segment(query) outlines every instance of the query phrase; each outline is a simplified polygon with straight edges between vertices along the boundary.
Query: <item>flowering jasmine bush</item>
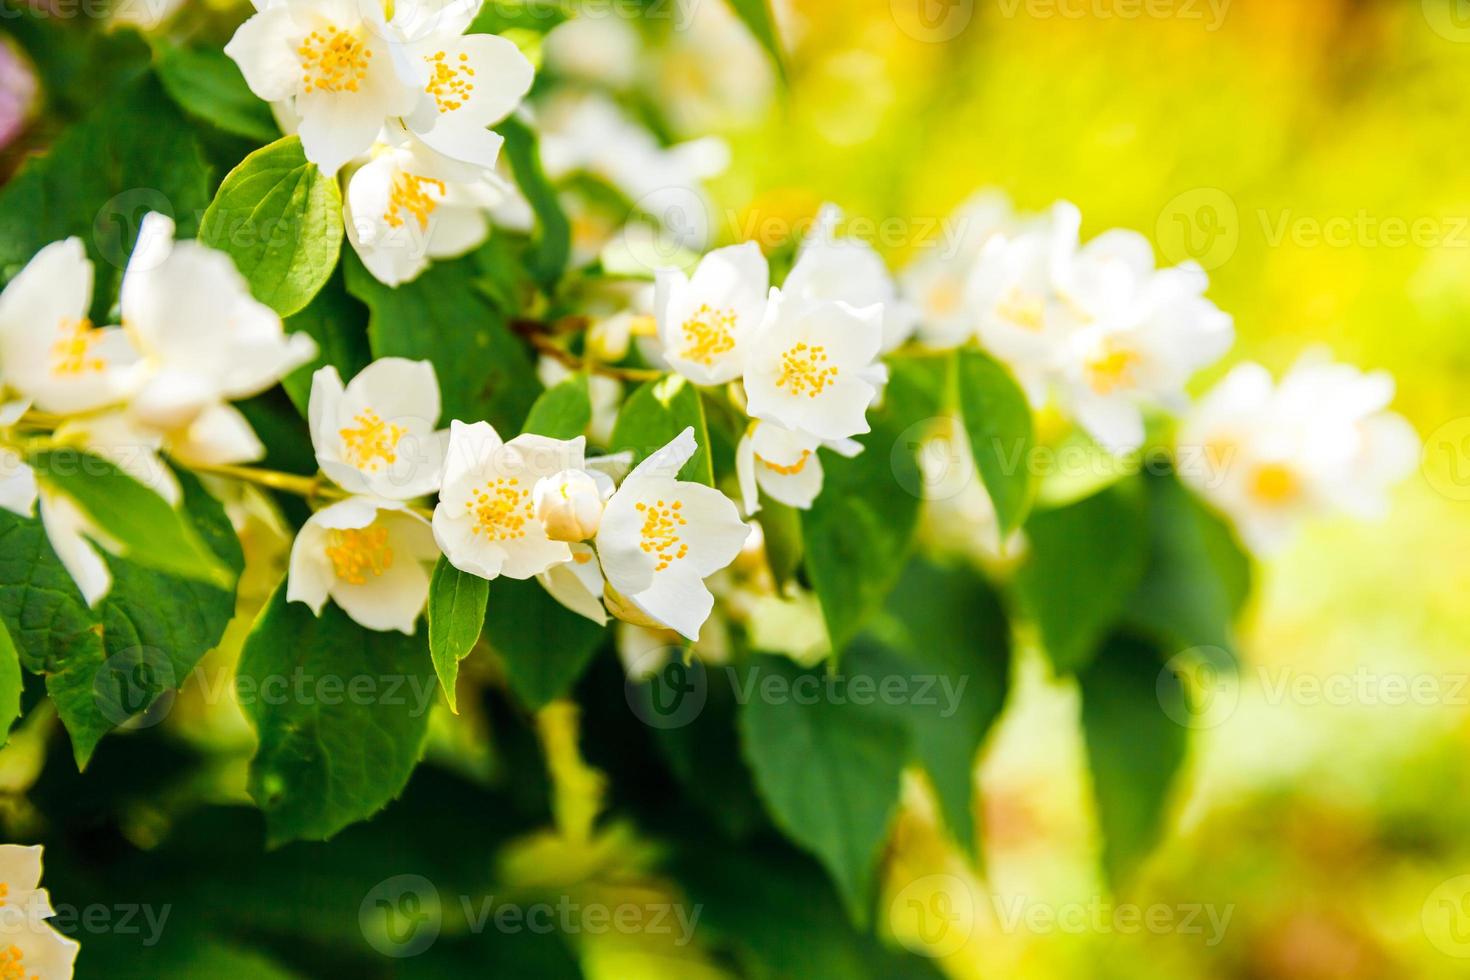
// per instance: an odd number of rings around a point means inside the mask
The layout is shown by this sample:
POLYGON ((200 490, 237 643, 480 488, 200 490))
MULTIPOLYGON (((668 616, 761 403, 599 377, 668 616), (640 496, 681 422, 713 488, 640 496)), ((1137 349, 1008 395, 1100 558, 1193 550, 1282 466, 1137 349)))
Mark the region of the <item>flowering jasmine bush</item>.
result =
MULTIPOLYGON (((725 908, 810 901, 819 932, 883 976, 915 965, 871 936, 893 814, 927 806, 970 858, 978 856, 973 763, 1010 689, 1013 648, 1036 651, 1078 686, 1108 875, 1125 882, 1162 828, 1187 735, 1188 696, 1169 658, 1202 650, 1225 670, 1235 661, 1232 625, 1249 595, 1250 553, 1278 549, 1301 522, 1336 511, 1371 515, 1417 459, 1417 437, 1389 408, 1393 382, 1311 353, 1278 382, 1260 365, 1236 365, 1197 400, 1198 375, 1229 357, 1234 326, 1195 264, 1160 268, 1145 237, 1118 229, 1084 240, 1076 207, 1024 217, 992 193, 961 206, 959 247, 897 271, 828 204, 783 248, 704 241, 709 222, 681 225, 667 201, 705 202, 708 168, 594 99, 556 124, 560 79, 536 76, 542 37, 566 12, 536 4, 269 0, 208 43, 140 42, 119 82, 0 191, 0 731, 59 721, 82 768, 114 729, 154 723, 209 664, 224 670, 252 737, 243 787, 216 773, 218 796, 250 805, 240 879, 289 842, 316 861, 482 836, 496 847, 463 887, 565 887, 642 875, 725 908), (804 690, 832 677, 941 680, 957 701, 779 698, 771 689, 804 690), (455 772, 507 808, 411 810, 423 768, 455 772), (593 195, 627 207, 599 241, 593 195), (282 687, 291 678, 334 679, 348 694, 282 687), (739 893, 751 868, 772 894, 739 893)), ((37 848, 0 847, 0 911, 23 908, 0 943, 0 976, 69 977, 78 946, 51 927, 37 848)), ((297 922, 221 923, 196 876, 185 932, 222 961, 289 947, 297 922)), ((725 926, 701 940, 701 955, 727 953, 751 975, 787 975, 783 941, 725 926)), ((168 809, 120 832, 139 849, 188 856, 187 814, 168 809)), ((372 894, 344 905, 378 955, 410 956, 391 931, 417 913, 391 895, 387 938, 372 930, 372 894)), ((774 37, 763 4, 735 4, 759 38, 774 37)), ((372 952, 321 950, 316 961, 349 971, 372 952)))

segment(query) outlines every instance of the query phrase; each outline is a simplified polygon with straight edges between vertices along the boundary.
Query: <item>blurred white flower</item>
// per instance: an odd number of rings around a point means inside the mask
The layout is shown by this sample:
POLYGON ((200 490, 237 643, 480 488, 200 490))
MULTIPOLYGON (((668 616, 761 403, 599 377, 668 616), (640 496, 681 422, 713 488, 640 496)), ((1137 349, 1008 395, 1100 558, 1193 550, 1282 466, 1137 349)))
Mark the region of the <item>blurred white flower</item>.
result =
POLYGON ((692 428, 686 428, 678 437, 648 457, 629 473, 607 504, 595 543, 608 584, 606 598, 613 613, 643 625, 655 624, 670 627, 691 640, 696 640, 713 607, 713 597, 703 580, 731 563, 739 553, 750 530, 731 501, 716 489, 677 479, 677 473, 697 449, 692 428))
POLYGON ((1384 372, 1363 372, 1353 366, 1334 363, 1318 352, 1305 355, 1276 385, 1264 367, 1251 363, 1240 365, 1198 403, 1179 430, 1177 455, 1179 476, 1232 520, 1248 546, 1264 555, 1279 549, 1302 520, 1338 510, 1361 518, 1381 515, 1387 507, 1387 491, 1417 467, 1420 443, 1416 433, 1404 418, 1386 410, 1394 395, 1394 380, 1384 372))
POLYGON ((961 204, 945 222, 946 232, 943 238, 924 249, 898 276, 901 296, 918 309, 917 335, 922 342, 932 347, 947 348, 961 344, 975 334, 979 316, 967 300, 967 283, 981 252, 992 237, 1010 232, 1016 223, 1008 199, 1000 192, 982 191, 961 204))
POLYGON ((359 625, 372 630, 414 633, 416 619, 427 601, 430 579, 427 563, 435 562, 440 554, 428 522, 398 502, 366 497, 350 497, 314 513, 299 531, 291 551, 286 599, 306 603, 318 616, 328 596, 359 625))
POLYGON ((316 458, 323 472, 339 486, 353 494, 367 494, 386 499, 405 500, 437 491, 443 467, 447 431, 434 429, 440 414, 440 392, 432 363, 385 356, 372 362, 344 387, 335 367, 323 367, 314 373, 308 408, 309 426, 316 458))

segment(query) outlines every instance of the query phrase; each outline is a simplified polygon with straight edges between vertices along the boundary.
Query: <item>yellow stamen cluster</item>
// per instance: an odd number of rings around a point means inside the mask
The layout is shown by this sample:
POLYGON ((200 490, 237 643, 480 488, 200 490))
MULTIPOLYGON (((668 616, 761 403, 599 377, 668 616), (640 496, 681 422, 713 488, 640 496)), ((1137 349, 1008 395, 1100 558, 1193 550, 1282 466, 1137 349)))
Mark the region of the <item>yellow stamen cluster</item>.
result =
POLYGON ((430 214, 437 208, 439 200, 446 194, 446 188, 443 181, 402 172, 395 175, 389 196, 389 206, 382 219, 392 228, 402 227, 405 222, 404 211, 417 220, 421 230, 426 231, 430 214), (431 196, 429 189, 437 191, 437 197, 431 196))
POLYGON ((658 560, 654 571, 666 570, 673 561, 686 557, 688 548, 679 535, 678 528, 687 525, 687 520, 681 515, 682 501, 675 501, 670 505, 659 499, 656 504, 650 505, 641 502, 636 505, 637 510, 644 513, 645 519, 641 532, 641 548, 645 553, 654 554, 658 560))
POLYGON ((937 316, 947 316, 958 311, 963 299, 963 287, 961 282, 952 276, 945 276, 933 285, 927 296, 928 311, 937 316))
POLYGON ((322 31, 312 31, 297 48, 297 55, 303 69, 302 81, 305 93, 318 92, 357 92, 367 73, 369 62, 373 53, 357 33, 341 30, 330 24, 322 31))
POLYGON ((396 448, 399 441, 407 431, 405 427, 385 422, 373 409, 369 408, 353 417, 358 428, 343 428, 339 430, 347 460, 353 466, 375 472, 385 463, 391 465, 397 461, 396 448))
POLYGON ((60 338, 51 348, 53 374, 57 376, 75 376, 85 373, 102 371, 105 366, 104 360, 91 354, 92 348, 102 337, 101 331, 94 327, 86 317, 78 320, 62 320, 59 326, 60 338))
POLYGON ((784 465, 771 462, 761 457, 756 456, 762 464, 778 474, 789 476, 799 474, 804 468, 812 454, 811 450, 803 450, 798 460, 792 464, 784 465))
POLYGON ((1025 329, 1033 331, 1039 330, 1044 324, 1045 300, 1039 295, 1028 293, 1018 288, 1013 288, 999 304, 997 310, 999 317, 1025 329))
POLYGON ((425 91, 434 97, 441 113, 457 110, 466 102, 475 87, 471 79, 475 74, 475 70, 467 64, 468 56, 465 52, 458 55, 458 65, 448 62, 444 51, 439 51, 425 59, 430 68, 430 77, 425 91))
POLYGON ((388 542, 388 529, 374 524, 362 529, 333 529, 329 531, 326 553, 333 565, 337 578, 353 585, 366 584, 368 572, 376 577, 392 566, 394 558, 392 549, 388 542))
POLYGON ((799 343, 782 354, 782 370, 776 382, 777 388, 786 388, 794 395, 807 394, 811 399, 822 393, 828 385, 834 382, 839 373, 837 367, 829 365, 824 346, 799 343))
POLYGON ((465 505, 475 519, 474 532, 492 541, 514 540, 524 537, 526 524, 534 518, 532 497, 529 490, 521 488, 519 478, 497 478, 473 493, 472 500, 465 505))
POLYGON ((0 950, 0 980, 41 980, 37 974, 28 974, 23 961, 23 953, 15 944, 10 944, 0 950))
POLYGON ((734 311, 729 309, 713 309, 707 304, 702 304, 682 325, 681 329, 686 340, 686 345, 682 355, 685 359, 711 366, 716 357, 729 352, 735 345, 733 330, 735 319, 734 311))
POLYGON ((1249 491, 1252 497, 1269 506, 1279 506, 1289 503, 1300 495, 1302 489, 1300 481, 1294 471, 1284 463, 1270 463, 1258 467, 1253 474, 1250 482, 1249 491))
POLYGON ((1090 359, 1086 364, 1089 383, 1093 390, 1100 395, 1106 395, 1131 383, 1133 372, 1140 359, 1136 353, 1125 349, 1110 348, 1090 359))

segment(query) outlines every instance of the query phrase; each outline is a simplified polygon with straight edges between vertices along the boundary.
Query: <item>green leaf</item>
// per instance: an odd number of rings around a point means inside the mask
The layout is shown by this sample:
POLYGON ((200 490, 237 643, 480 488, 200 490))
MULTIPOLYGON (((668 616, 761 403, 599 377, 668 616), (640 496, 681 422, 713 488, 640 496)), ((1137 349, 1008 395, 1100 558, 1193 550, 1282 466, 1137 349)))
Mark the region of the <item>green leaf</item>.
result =
POLYGON ((509 2, 504 1, 484 4, 465 33, 470 34, 497 34, 512 30, 524 30, 543 34, 572 18, 572 13, 564 4, 542 0, 516 0, 509 2))
POLYGON ((505 140, 504 151, 516 183, 529 202, 537 220, 537 229, 525 258, 527 269, 545 291, 552 292, 565 269, 570 255, 571 229, 570 223, 562 208, 555 189, 542 168, 535 133, 516 118, 508 118, 495 127, 505 140))
POLYGON ((306 159, 298 136, 287 136, 250 154, 227 175, 203 216, 199 240, 230 255, 249 284, 253 296, 285 317, 304 308, 329 279, 337 262, 343 236, 342 202, 337 180, 325 176, 306 159))
POLYGON ((1250 562, 1227 523, 1208 509, 1170 473, 1145 478, 1148 507, 1149 556, 1143 577, 1128 604, 1128 621, 1175 648, 1211 646, 1232 654, 1236 651, 1233 621, 1248 596, 1251 576, 1250 562))
POLYGON ((0 746, 7 741, 11 727, 21 714, 21 697, 23 686, 19 653, 3 620, 0 620, 0 746))
POLYGON ((901 773, 909 755, 907 731, 883 709, 825 696, 824 675, 802 670, 785 658, 758 655, 737 682, 750 690, 739 717, 745 755, 770 815, 786 835, 821 859, 837 884, 852 919, 861 925, 869 922, 874 895, 876 861, 898 801, 901 773), (781 679, 767 690, 771 678, 781 679))
POLYGON ((484 578, 461 571, 441 556, 436 564, 431 580, 427 614, 430 651, 433 663, 451 710, 457 713, 456 692, 458 662, 470 653, 480 634, 485 621, 489 582, 484 578))
POLYGON ((504 314, 474 287, 478 269, 473 256, 434 264, 412 282, 391 288, 377 282, 351 251, 344 258, 347 289, 370 308, 368 334, 373 357, 395 356, 432 361, 441 389, 443 418, 467 421, 488 420, 502 435, 521 431, 522 423, 541 390, 531 359, 522 343, 509 331, 504 314))
POLYGON ((688 427, 693 427, 698 450, 678 473, 678 479, 713 486, 714 482, 704 408, 696 388, 680 375, 672 374, 661 379, 644 383, 626 399, 617 417, 611 437, 610 451, 632 450, 636 464, 663 447, 688 427))
POLYGON ((99 456, 68 450, 53 450, 37 453, 28 458, 39 480, 75 503, 98 530, 118 545, 121 556, 136 564, 181 577, 208 583, 227 589, 234 587, 234 573, 211 551, 182 512, 170 506, 162 497, 99 456))
POLYGON ((524 426, 524 431, 557 439, 570 440, 583 434, 592 418, 587 376, 579 374, 568 378, 542 394, 532 406, 524 426))
POLYGON ((823 491, 801 520, 807 574, 820 600, 833 651, 838 653, 880 606, 904 566, 919 519, 922 483, 916 455, 923 423, 937 411, 937 389, 922 364, 895 361, 881 408, 868 413, 872 432, 858 438, 865 451, 850 460, 821 449, 824 476, 823 491))
POLYGON ((1013 583, 1023 610, 1039 630, 1042 643, 1058 673, 1072 672, 1090 662, 1103 638, 1123 615, 1128 599, 1142 577, 1147 543, 1140 489, 1135 480, 1113 486, 1070 506, 1033 513, 1025 528, 1031 552, 1017 572, 1013 583))
POLYGON ((368 313, 363 305, 347 293, 342 274, 339 269, 306 307, 284 321, 287 331, 306 333, 316 341, 318 353, 313 361, 298 368, 282 379, 282 386, 301 415, 305 417, 308 410, 312 375, 323 366, 334 366, 344 381, 349 381, 371 362, 367 333, 368 313))
MULTIPOLYGON (((234 592, 164 574, 115 557, 105 557, 114 582, 95 610, 89 608, 50 546, 41 521, 0 512, 0 614, 27 670, 46 675, 48 690, 71 737, 78 767, 84 767, 101 738, 111 729, 152 706, 165 691, 182 683, 206 652, 218 642, 235 610, 234 592)), ((178 471, 185 510, 196 531, 226 566, 236 572, 244 566, 240 545, 221 505, 206 493, 192 475, 178 471)))
POLYGON ((796 509, 762 496, 761 510, 755 514, 763 533, 767 561, 777 586, 782 587, 796 575, 803 557, 802 527, 800 512, 796 509))
POLYGON ((234 61, 218 48, 178 46, 159 40, 156 67, 160 80, 170 96, 189 114, 228 133, 261 143, 267 143, 277 139, 281 134, 268 105, 254 95, 234 61))
POLYGON ((977 754, 1003 709, 1010 682, 1011 630, 998 596, 983 576, 964 564, 940 566, 916 557, 905 570, 871 633, 882 644, 855 642, 843 673, 911 678, 914 696, 899 706, 899 713, 912 734, 915 753, 928 773, 945 818, 957 842, 972 856, 977 856, 973 792, 977 754))
POLYGON ((317 618, 304 603, 286 601, 284 583, 277 588, 246 639, 237 672, 241 704, 256 730, 259 744, 250 768, 248 791, 265 813, 271 846, 294 840, 325 840, 352 823, 366 819, 401 793, 422 752, 437 682, 419 637, 362 629, 331 602, 317 618))
POLYGON ((1187 717, 1188 705, 1179 677, 1161 665, 1162 659, 1155 647, 1130 637, 1116 635, 1108 640, 1097 658, 1077 675, 1082 695, 1082 721, 1103 843, 1104 866, 1115 885, 1122 884, 1152 847, 1163 827, 1170 791, 1187 752, 1187 731, 1173 719, 1187 717))
POLYGON ((0 279, 9 280, 46 244, 72 236, 80 236, 96 269, 92 314, 95 322, 107 323, 120 279, 146 212, 157 211, 175 217, 179 239, 194 236, 195 218, 208 204, 209 171, 190 125, 151 76, 145 76, 103 97, 84 121, 66 130, 46 155, 32 158, 0 193, 0 279))
POLYGON ((732 9, 771 58, 779 79, 785 84, 787 76, 784 54, 781 47, 771 7, 770 0, 728 0, 732 9))
POLYGON ((491 590, 494 614, 487 617, 484 633, 491 645, 501 656, 510 688, 528 709, 537 710, 553 700, 566 694, 582 673, 606 635, 606 629, 558 604, 535 580, 518 581, 501 577, 494 582, 491 590))
POLYGON ((44 96, 46 122, 65 124, 95 108, 99 93, 116 90, 148 72, 151 55, 148 45, 136 30, 118 27, 112 17, 60 17, 61 8, 46 8, 12 0, 4 5, 5 33, 15 40, 29 56, 39 78, 44 96))
POLYGON ((1023 523, 1034 493, 1029 457, 1034 444, 1032 412, 1026 396, 1005 367, 989 356, 976 350, 961 349, 957 357, 958 393, 967 436, 978 472, 995 509, 1003 538, 1023 523))

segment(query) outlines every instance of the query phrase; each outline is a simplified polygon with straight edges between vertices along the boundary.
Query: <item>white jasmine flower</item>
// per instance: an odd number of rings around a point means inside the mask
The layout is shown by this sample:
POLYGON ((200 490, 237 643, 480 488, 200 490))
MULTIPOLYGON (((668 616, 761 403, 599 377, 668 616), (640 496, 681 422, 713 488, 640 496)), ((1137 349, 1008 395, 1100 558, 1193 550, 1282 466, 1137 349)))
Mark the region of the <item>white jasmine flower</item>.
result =
POLYGON ((313 514, 300 530, 291 549, 287 600, 305 602, 318 616, 328 596, 359 625, 371 630, 414 633, 416 619, 427 601, 430 577, 426 564, 436 561, 439 553, 429 523, 398 502, 358 496, 339 501, 313 514))
POLYGON ((583 541, 594 536, 600 524, 604 503, 612 490, 611 481, 604 477, 606 493, 593 473, 578 469, 567 469, 538 481, 532 494, 536 516, 552 540, 571 542, 583 541))
POLYGON ((356 3, 351 0, 278 0, 261 8, 238 29, 224 51, 236 62, 252 91, 267 102, 288 102, 298 121, 304 154, 329 177, 351 158, 369 150, 387 119, 411 114, 425 93, 426 73, 411 63, 406 50, 383 20, 383 8, 377 3, 356 3))
POLYGON ((1279 549, 1302 519, 1339 510, 1360 517, 1378 516, 1387 508, 1387 491, 1418 466, 1419 439, 1407 421, 1386 409, 1393 397, 1394 381, 1384 372, 1365 373, 1313 353, 1303 358, 1276 386, 1266 369, 1256 364, 1241 364, 1199 402, 1178 433, 1179 476, 1230 517, 1250 548, 1264 554, 1279 549))
POLYGON ((803 243, 797 259, 782 287, 783 294, 812 302, 827 300, 842 301, 858 309, 881 304, 883 331, 881 351, 886 353, 898 347, 911 336, 917 324, 918 311, 899 296, 885 263, 871 245, 857 238, 838 238, 834 232, 843 214, 835 205, 827 204, 820 209, 812 230, 803 243))
POLYGON ((39 887, 42 871, 43 847, 39 845, 28 846, 5 844, 0 846, 0 923, 8 924, 19 916, 44 918, 54 914, 45 890, 39 887))
POLYGON ((750 344, 744 376, 749 415, 822 440, 843 439, 870 431, 865 414, 886 377, 886 369, 877 360, 882 345, 882 308, 876 305, 860 309, 834 301, 807 302, 773 289, 763 323, 750 344))
POLYGON ((918 308, 919 324, 917 330, 920 340, 931 347, 948 348, 962 344, 976 333, 978 314, 967 301, 967 282, 983 249, 992 238, 1011 229, 1014 220, 1008 199, 1001 193, 987 191, 978 193, 962 204, 945 222, 945 238, 926 247, 899 275, 900 295, 918 308))
POLYGON ((141 367, 136 352, 124 332, 114 327, 93 327, 88 317, 92 298, 93 268, 78 237, 49 244, 38 252, 0 294, 0 382, 21 395, 20 410, 29 402, 42 411, 60 414, 85 412, 122 401, 136 385, 141 367))
POLYGON ((95 606, 110 590, 112 579, 109 567, 93 542, 115 551, 116 543, 99 528, 66 496, 51 492, 42 487, 37 498, 39 514, 50 545, 89 606, 95 606))
POLYGON ((603 575, 594 550, 584 542, 570 543, 571 560, 553 565, 537 575, 538 581, 554 599, 570 610, 604 626, 609 619, 603 604, 604 586, 603 575))
POLYGON ((443 467, 447 432, 434 429, 441 411, 440 392, 432 363, 385 356, 372 362, 344 387, 336 368, 329 366, 314 372, 308 410, 309 425, 317 462, 325 474, 349 493, 366 494, 386 499, 405 500, 437 491, 443 467))
POLYGON ((264 450, 242 415, 226 402, 255 395, 277 383, 280 378, 316 355, 316 344, 305 334, 286 335, 279 315, 251 297, 248 286, 228 255, 192 241, 173 242, 174 223, 162 214, 151 213, 145 217, 121 287, 122 324, 147 364, 147 377, 129 405, 133 420, 163 433, 170 451, 185 462, 217 463, 250 461, 262 455, 264 450))
POLYGON ((750 516, 760 509, 759 490, 781 504, 807 510, 821 491, 823 479, 822 465, 817 451, 820 441, 814 437, 789 431, 774 423, 757 421, 751 424, 737 446, 736 467, 746 516, 750 516))
MULTIPOLYGON (((462 35, 478 9, 478 4, 460 2, 449 5, 436 17, 436 29, 408 44, 405 57, 415 70, 426 76, 416 108, 403 119, 404 125, 431 149, 451 159, 487 170, 494 167, 503 139, 486 127, 505 119, 521 101, 533 83, 533 67, 513 42, 497 35, 481 34, 462 35)), ((401 13, 411 10, 413 5, 402 5, 394 19, 397 27, 401 13)))
POLYGON ((692 428, 686 428, 679 436, 631 470, 607 504, 595 543, 609 588, 644 616, 695 641, 714 604, 703 579, 731 563, 739 553, 749 532, 731 501, 718 491, 704 485, 677 480, 677 473, 697 449, 692 428))
POLYGON ((427 268, 431 259, 455 257, 480 245, 491 231, 486 211, 500 201, 504 191, 492 175, 449 162, 411 140, 399 147, 381 149, 370 161, 352 171, 347 182, 343 208, 346 236, 372 276, 390 287, 414 279, 427 268))
POLYGON ((1065 280, 1076 249, 1081 218, 1078 210, 1069 203, 1059 201, 1045 218, 1013 235, 996 234, 983 247, 965 290, 964 305, 975 314, 979 340, 983 346, 1009 367, 1035 407, 1043 405, 1048 397, 1048 380, 1054 370, 1062 337, 1071 323, 1056 291, 1056 283, 1065 280))
POLYGON ((715 249, 703 257, 691 278, 675 267, 657 270, 654 305, 664 356, 674 369, 698 385, 719 385, 741 376, 747 340, 759 326, 766 309, 769 275, 768 263, 755 242, 715 249))
POLYGON ((40 887, 42 846, 0 845, 0 977, 39 980, 64 980, 71 977, 79 944, 61 934, 44 920, 55 914, 45 890, 40 887))
POLYGON ((448 560, 461 570, 490 580, 502 575, 517 579, 530 578, 572 557, 567 542, 551 539, 537 515, 533 493, 539 480, 569 469, 583 469, 584 438, 563 441, 526 433, 504 443, 489 422, 467 423, 452 421, 442 489, 433 517, 434 534, 448 560))
POLYGON ((29 517, 33 515, 38 493, 38 487, 34 471, 24 460, 20 453, 7 447, 0 447, 0 507, 23 517, 29 517))

